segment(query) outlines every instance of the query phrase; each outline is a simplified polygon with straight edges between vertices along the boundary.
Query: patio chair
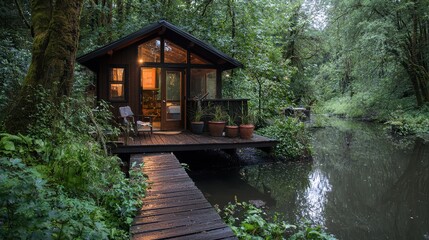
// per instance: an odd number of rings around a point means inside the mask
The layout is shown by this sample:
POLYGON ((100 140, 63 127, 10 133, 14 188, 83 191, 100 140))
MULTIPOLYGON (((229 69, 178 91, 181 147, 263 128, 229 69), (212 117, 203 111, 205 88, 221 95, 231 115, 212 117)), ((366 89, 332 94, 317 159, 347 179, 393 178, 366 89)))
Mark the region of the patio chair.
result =
POLYGON ((139 135, 139 133, 141 130, 142 132, 145 127, 149 127, 150 128, 150 132, 152 135, 153 131, 153 126, 152 117, 148 116, 143 116, 142 115, 141 120, 136 119, 134 114, 129 106, 119 107, 120 114, 123 119, 123 123, 127 128, 127 135, 129 132, 130 128, 134 128, 135 135, 139 135))

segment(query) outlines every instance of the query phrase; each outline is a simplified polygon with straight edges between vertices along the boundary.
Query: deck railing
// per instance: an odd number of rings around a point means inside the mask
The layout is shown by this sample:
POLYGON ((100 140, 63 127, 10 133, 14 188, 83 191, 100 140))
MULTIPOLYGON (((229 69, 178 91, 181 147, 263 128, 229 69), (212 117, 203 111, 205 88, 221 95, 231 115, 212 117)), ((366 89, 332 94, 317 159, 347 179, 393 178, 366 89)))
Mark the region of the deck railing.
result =
MULTIPOLYGON (((202 108, 208 109, 212 109, 216 106, 221 106, 223 110, 227 112, 229 116, 231 116, 236 124, 241 124, 241 116, 248 114, 248 99, 208 99, 201 102, 202 108)), ((193 113, 197 107, 197 102, 192 100, 188 100, 187 104, 189 112, 188 113, 188 124, 192 119, 193 113)), ((212 118, 210 116, 206 116, 201 120, 208 121, 212 118)))

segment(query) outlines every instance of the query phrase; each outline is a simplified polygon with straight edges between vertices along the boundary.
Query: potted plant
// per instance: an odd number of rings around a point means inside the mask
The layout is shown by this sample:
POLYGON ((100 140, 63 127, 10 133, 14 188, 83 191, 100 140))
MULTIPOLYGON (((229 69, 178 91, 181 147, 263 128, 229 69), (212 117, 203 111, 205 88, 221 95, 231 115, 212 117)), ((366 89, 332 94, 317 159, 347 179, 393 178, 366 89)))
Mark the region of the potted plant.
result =
POLYGON ((239 130, 240 134, 240 138, 245 139, 251 139, 253 136, 254 127, 255 127, 253 123, 253 117, 252 115, 248 113, 249 114, 243 114, 242 117, 242 122, 240 125, 239 130))
POLYGON ((193 98, 193 99, 196 103, 196 109, 192 112, 191 113, 192 117, 191 126, 191 131, 196 134, 202 134, 204 129, 204 121, 202 121, 202 117, 207 114, 206 113, 205 109, 202 108, 202 101, 207 95, 208 94, 204 94, 202 95, 198 95, 193 98))
POLYGON ((196 134, 201 134, 203 133, 204 125, 204 121, 201 120, 201 119, 204 115, 204 111, 199 107, 197 107, 197 108, 193 114, 193 119, 191 122, 191 131, 196 134))
POLYGON ((224 134, 223 133, 226 123, 225 119, 226 121, 227 116, 221 106, 216 106, 214 109, 214 113, 211 115, 213 116, 211 121, 208 121, 208 126, 210 135, 216 137, 220 137, 224 134))
POLYGON ((225 127, 225 135, 228 137, 233 138, 237 137, 239 132, 239 128, 234 121, 234 118, 228 115, 227 125, 225 127))

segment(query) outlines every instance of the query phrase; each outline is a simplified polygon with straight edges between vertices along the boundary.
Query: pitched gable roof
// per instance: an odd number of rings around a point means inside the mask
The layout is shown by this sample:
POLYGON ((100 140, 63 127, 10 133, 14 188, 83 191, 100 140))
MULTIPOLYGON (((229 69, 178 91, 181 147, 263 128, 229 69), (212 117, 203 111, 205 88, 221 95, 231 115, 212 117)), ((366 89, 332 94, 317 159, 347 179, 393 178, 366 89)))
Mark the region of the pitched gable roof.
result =
POLYGON ((106 45, 93 51, 78 57, 77 60, 80 64, 86 66, 92 70, 95 70, 94 61, 98 58, 104 56, 110 52, 119 50, 150 36, 154 36, 162 35, 171 41, 185 48, 190 47, 190 50, 200 56, 216 64, 221 66, 221 68, 225 70, 243 66, 240 62, 225 54, 206 43, 198 39, 170 23, 164 20, 162 20, 145 27, 138 31, 106 45))

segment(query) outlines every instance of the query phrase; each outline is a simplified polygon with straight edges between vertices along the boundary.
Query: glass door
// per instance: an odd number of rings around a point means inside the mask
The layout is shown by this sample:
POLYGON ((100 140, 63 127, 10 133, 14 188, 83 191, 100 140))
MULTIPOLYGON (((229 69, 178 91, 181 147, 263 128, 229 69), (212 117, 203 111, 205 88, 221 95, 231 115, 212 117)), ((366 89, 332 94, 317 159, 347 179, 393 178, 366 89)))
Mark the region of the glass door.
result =
POLYGON ((140 94, 141 102, 141 114, 145 117, 151 117, 153 122, 152 124, 154 130, 161 130, 161 94, 160 90, 161 80, 161 68, 144 67, 140 67, 140 82, 141 90, 140 94))
POLYGON ((172 69, 162 69, 161 92, 161 130, 179 130, 183 129, 184 109, 183 99, 184 85, 183 83, 184 75, 182 70, 172 69))

